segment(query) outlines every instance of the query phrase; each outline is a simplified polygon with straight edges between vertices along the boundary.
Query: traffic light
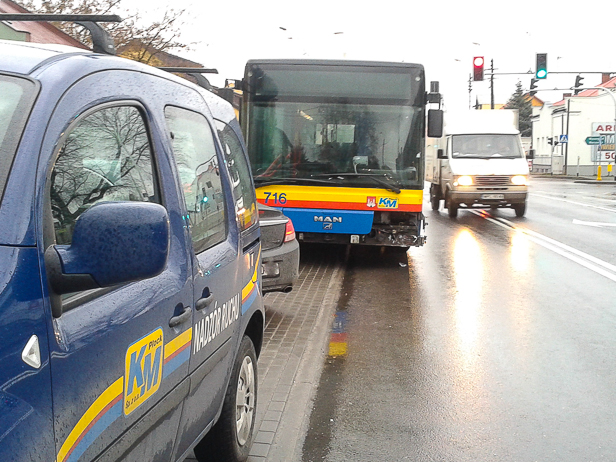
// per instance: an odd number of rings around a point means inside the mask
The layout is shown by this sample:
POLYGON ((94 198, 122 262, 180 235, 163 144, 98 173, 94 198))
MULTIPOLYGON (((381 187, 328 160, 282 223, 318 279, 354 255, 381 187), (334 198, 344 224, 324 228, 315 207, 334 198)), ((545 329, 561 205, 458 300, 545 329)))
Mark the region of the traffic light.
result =
POLYGON ((538 86, 537 81, 538 83, 538 79, 535 78, 531 78, 530 88, 530 92, 529 93, 531 97, 535 95, 537 93, 536 89, 538 86))
POLYGON ((582 84, 582 82, 584 79, 585 78, 579 75, 577 77, 576 75, 575 86, 574 84, 575 89, 574 94, 576 95, 581 91, 579 88, 582 84))
POLYGON ((547 141, 549 145, 553 145, 553 137, 548 137, 547 141))
POLYGON ((536 53, 536 79, 545 79, 548 73, 547 68, 547 53, 536 53))
POLYGON ((483 81, 484 77, 484 57, 482 56, 478 56, 473 58, 473 80, 476 81, 483 81))

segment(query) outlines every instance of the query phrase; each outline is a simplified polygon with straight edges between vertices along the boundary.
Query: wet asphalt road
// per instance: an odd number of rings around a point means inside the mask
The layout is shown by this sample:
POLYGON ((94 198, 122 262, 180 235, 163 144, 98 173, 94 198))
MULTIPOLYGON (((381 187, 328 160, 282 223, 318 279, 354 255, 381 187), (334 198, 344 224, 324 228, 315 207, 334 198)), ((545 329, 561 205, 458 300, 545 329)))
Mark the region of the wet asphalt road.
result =
POLYGON ((461 211, 457 220, 448 219, 446 211, 427 211, 429 241, 425 247, 410 250, 406 266, 403 256, 362 248, 352 250, 331 336, 330 351, 319 386, 303 451, 303 461, 611 461, 616 460, 616 243, 616 188, 612 186, 579 185, 566 181, 535 180, 526 217, 519 219, 508 209, 485 214, 461 211))

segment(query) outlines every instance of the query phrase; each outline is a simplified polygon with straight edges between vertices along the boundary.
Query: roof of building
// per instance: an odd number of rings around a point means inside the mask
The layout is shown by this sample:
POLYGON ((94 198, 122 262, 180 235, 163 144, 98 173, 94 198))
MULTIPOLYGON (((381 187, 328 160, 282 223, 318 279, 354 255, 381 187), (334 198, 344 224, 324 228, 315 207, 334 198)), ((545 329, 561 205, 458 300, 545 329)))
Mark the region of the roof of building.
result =
MULTIPOLYGON (((592 89, 588 89, 579 92, 575 97, 591 97, 598 96, 601 90, 592 89)), ((616 88, 616 77, 614 77, 601 84, 597 84, 596 87, 607 88, 616 88)), ((563 99, 553 104, 553 106, 561 106, 565 104, 565 97, 563 99)))
MULTIPOLYGON (((26 41, 34 43, 55 44, 66 45, 85 49, 89 48, 80 42, 51 24, 47 22, 38 21, 34 22, 18 21, 2 21, 2 24, 18 32, 24 32, 27 36, 26 41)), ((18 14, 31 12, 29 11, 14 2, 10 0, 0 0, 0 13, 18 14)))
POLYGON ((154 66, 177 67, 203 68, 202 64, 156 49, 150 45, 145 43, 138 39, 133 39, 128 44, 117 47, 117 54, 124 57, 133 58, 138 55, 150 56, 153 58, 147 63, 154 66))
MULTIPOLYGON (((616 86, 616 77, 614 77, 604 83, 596 85, 597 87, 608 88, 615 88, 616 86)), ((599 94, 599 90, 591 89, 587 90, 585 90, 580 92, 576 96, 580 97, 581 96, 596 96, 599 94)))

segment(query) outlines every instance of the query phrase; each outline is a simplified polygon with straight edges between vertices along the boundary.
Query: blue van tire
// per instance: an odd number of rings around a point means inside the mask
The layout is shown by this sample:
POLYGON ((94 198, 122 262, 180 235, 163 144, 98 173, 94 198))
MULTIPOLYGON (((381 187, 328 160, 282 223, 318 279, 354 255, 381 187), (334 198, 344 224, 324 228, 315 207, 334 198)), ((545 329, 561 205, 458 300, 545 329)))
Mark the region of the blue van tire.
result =
POLYGON ((257 361, 254 345, 248 336, 243 336, 226 393, 221 415, 218 421, 211 430, 194 449, 195 456, 198 462, 243 462, 247 460, 254 435, 257 397, 257 361))

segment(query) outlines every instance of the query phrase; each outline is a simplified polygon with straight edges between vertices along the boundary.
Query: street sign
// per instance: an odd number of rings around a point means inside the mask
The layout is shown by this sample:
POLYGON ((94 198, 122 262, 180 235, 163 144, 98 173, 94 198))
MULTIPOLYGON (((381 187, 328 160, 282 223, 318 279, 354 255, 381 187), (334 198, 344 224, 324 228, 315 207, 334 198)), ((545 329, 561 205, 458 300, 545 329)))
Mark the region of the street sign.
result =
POLYGON ((560 135, 559 140, 560 143, 568 143, 568 135, 560 135))
POLYGON ((600 145, 601 143, 601 136, 590 136, 585 139, 586 144, 589 145, 600 145))

